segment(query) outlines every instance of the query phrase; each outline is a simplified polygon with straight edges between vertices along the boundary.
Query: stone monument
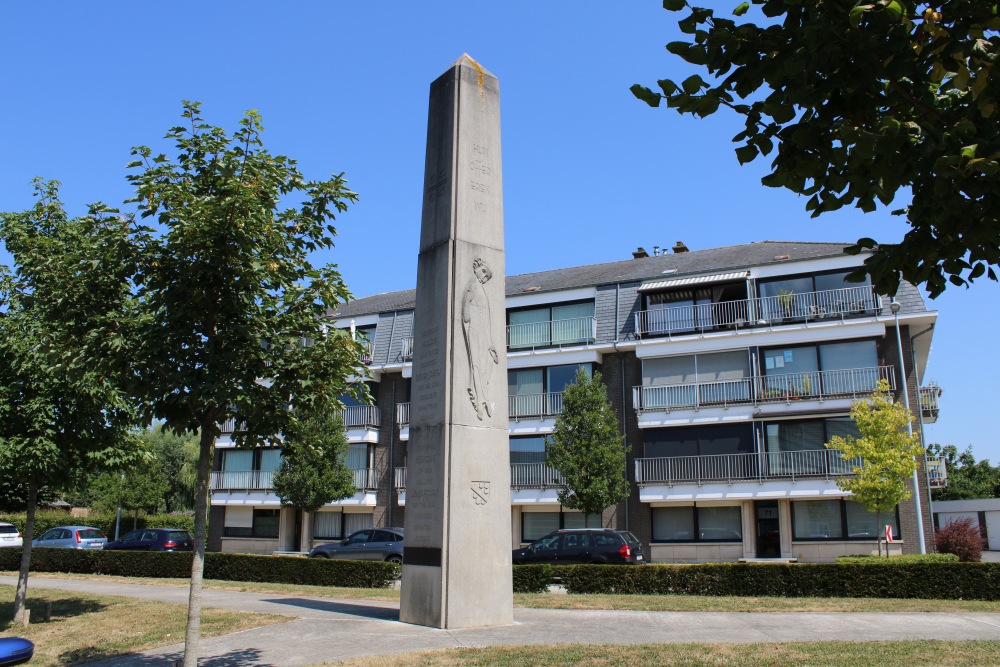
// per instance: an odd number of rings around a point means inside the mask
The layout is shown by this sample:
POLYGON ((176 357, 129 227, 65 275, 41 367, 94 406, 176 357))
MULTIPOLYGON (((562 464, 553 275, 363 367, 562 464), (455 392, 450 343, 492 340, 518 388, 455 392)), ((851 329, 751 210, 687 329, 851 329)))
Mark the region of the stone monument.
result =
POLYGON ((405 541, 400 611, 401 621, 438 628, 455 628, 512 624, 511 528, 505 318, 505 279, 498 79, 465 54, 431 85, 414 333, 414 351, 405 518, 405 541))

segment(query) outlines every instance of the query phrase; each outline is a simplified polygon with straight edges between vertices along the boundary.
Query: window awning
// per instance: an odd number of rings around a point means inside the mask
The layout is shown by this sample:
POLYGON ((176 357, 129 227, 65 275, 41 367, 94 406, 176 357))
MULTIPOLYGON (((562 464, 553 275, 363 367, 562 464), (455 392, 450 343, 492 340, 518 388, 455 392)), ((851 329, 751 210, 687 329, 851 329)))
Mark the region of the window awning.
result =
POLYGON ((727 273, 657 280, 644 282, 639 288, 639 291, 649 291, 666 289, 670 288, 700 284, 707 284, 725 282, 739 280, 745 280, 749 275, 748 271, 728 272, 727 273))

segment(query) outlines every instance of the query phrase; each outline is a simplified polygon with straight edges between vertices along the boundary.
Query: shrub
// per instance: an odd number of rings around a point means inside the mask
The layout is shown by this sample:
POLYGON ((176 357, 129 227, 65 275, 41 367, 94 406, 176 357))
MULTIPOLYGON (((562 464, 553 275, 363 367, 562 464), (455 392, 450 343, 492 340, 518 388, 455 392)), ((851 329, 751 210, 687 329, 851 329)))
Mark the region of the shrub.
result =
POLYGON ((548 586, 551 582, 554 574, 554 569, 551 565, 545 564, 538 564, 536 565, 517 565, 513 567, 513 592, 518 593, 541 593, 546 591, 548 586))
POLYGON ((944 527, 936 531, 935 536, 937 550, 943 553, 954 554, 963 562, 980 562, 984 541, 981 535, 978 525, 975 525, 971 517, 963 517, 956 519, 949 520, 944 527))
POLYGON ((1000 563, 953 563, 889 563, 879 566, 855 563, 791 564, 727 564, 629 566, 585 565, 561 567, 562 580, 569 593, 662 594, 725 596, 842 597, 1000 600, 1000 563))
POLYGON ((872 555, 842 556, 837 558, 837 563, 876 564, 876 565, 887 564, 910 563, 942 563, 959 562, 958 556, 948 553, 936 553, 932 554, 907 554, 895 555, 888 558, 872 555))
MULTIPOLYGON (((50 528, 68 525, 85 525, 95 527, 103 531, 110 541, 114 539, 115 513, 92 513, 86 517, 74 517, 64 511, 54 510, 41 510, 36 513, 34 533, 35 538, 50 528)), ((166 527, 186 530, 193 535, 194 525, 193 514, 183 513, 181 514, 161 514, 140 516, 138 520, 138 528, 153 527, 166 527)), ((12 523, 23 533, 26 522, 26 513, 0 513, 0 522, 12 523)), ((123 514, 119 528, 120 536, 133 530, 133 518, 123 514)))
MULTIPOLYGON (((314 559, 291 557, 216 553, 206 553, 204 578, 236 581, 372 588, 387 588, 400 575, 400 565, 376 561, 357 561, 314 559)), ((94 551, 69 549, 38 548, 32 551, 31 570, 35 572, 55 572, 162 578, 187 578, 190 574, 192 553, 164 552, 94 551)), ((6 548, 0 550, 0 570, 15 570, 19 568, 21 549, 6 548)))

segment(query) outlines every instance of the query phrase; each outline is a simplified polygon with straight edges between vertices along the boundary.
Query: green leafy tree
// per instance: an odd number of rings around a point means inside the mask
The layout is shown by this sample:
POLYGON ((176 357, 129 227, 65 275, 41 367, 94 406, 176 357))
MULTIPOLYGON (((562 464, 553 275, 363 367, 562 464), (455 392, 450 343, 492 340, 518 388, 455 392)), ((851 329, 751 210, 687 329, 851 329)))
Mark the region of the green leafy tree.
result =
POLYGON ((895 294, 901 276, 913 284, 923 283, 934 298, 950 283, 963 286, 986 274, 995 281, 1000 257, 1000 125, 996 111, 1000 102, 1000 81, 994 69, 1000 44, 997 3, 944 0, 917 10, 917 3, 893 0, 803 2, 799 0, 754 0, 737 5, 734 20, 681 0, 664 0, 665 10, 690 10, 677 24, 688 39, 669 43, 666 50, 710 76, 706 82, 698 72, 677 83, 669 79, 660 80, 656 91, 636 83, 631 92, 654 107, 664 100, 670 109, 706 118, 724 107, 746 118, 745 129, 733 138, 741 165, 775 151, 764 186, 786 188, 802 196, 813 216, 853 205, 867 213, 898 200, 907 205, 894 213, 904 216, 911 228, 899 244, 878 244, 871 238, 860 239, 848 252, 875 249, 864 263, 880 293, 895 294), (761 15, 749 21, 739 18, 757 9, 761 15))
POLYGON ((133 403, 122 389, 122 375, 100 370, 102 360, 120 353, 124 339, 119 322, 126 319, 132 298, 122 277, 130 265, 123 244, 125 222, 101 205, 93 205, 85 217, 68 218, 58 197, 58 183, 35 180, 36 206, 21 213, 0 213, 0 238, 12 255, 16 273, 0 272, 0 409, 0 478, 22 480, 26 486, 24 545, 14 603, 14 618, 21 618, 26 597, 36 509, 41 489, 54 493, 67 491, 90 474, 123 468, 138 456, 133 403), (94 335, 99 328, 106 328, 106 335, 94 335))
POLYGON ((955 445, 930 444, 927 454, 944 458, 947 468, 947 484, 944 488, 934 489, 932 495, 934 500, 958 500, 992 498, 1000 497, 1000 467, 993 466, 988 459, 977 460, 970 446, 960 453, 955 445))
POLYGON ((628 497, 631 488, 626 477, 626 455, 629 450, 618 427, 618 423, 599 372, 592 379, 582 367, 577 373, 574 383, 567 386, 563 393, 563 411, 557 418, 553 432, 547 444, 546 458, 549 465, 560 472, 564 480, 558 491, 559 502, 565 507, 582 511, 586 514, 597 514, 628 497))
POLYGON ((185 667, 197 667, 210 469, 219 424, 236 416, 246 426, 233 436, 239 446, 280 446, 280 434, 295 430, 299 413, 337 409, 349 375, 356 372, 364 349, 344 331, 327 329, 322 320, 328 311, 351 297, 335 266, 313 267, 308 258, 313 251, 332 247, 336 231, 331 221, 357 198, 340 174, 323 181, 306 181, 291 158, 270 153, 263 147, 261 119, 255 111, 247 112, 234 134, 204 122, 198 103, 183 103, 183 124, 166 133, 177 154, 171 157, 143 146, 132 150, 137 159, 129 165, 137 217, 151 225, 133 228, 126 237, 139 262, 133 278, 138 305, 131 350, 134 390, 148 418, 162 420, 173 433, 199 433, 193 559, 184 662, 185 667))
POLYGON ((138 527, 139 512, 154 513, 158 511, 169 486, 162 463, 151 453, 147 452, 146 457, 130 466, 122 473, 106 472, 97 476, 89 486, 95 506, 98 510, 106 512, 116 512, 119 508, 126 513, 131 513, 133 520, 133 530, 138 527))
POLYGON ((183 510, 192 510, 194 506, 199 444, 199 438, 192 434, 179 435, 159 426, 155 426, 142 434, 143 444, 155 457, 167 482, 167 486, 163 491, 162 504, 167 513, 183 510))
MULTIPOLYGON (((907 485, 917 467, 917 457, 924 455, 918 437, 908 435, 907 424, 912 418, 905 406, 892 400, 887 381, 881 379, 870 398, 853 401, 850 414, 860 433, 860 438, 835 436, 825 447, 839 450, 844 461, 855 462, 852 477, 840 477, 836 482, 839 488, 851 493, 854 499, 876 515, 876 525, 881 526, 881 514, 892 512, 902 502, 912 495, 907 485)), ((882 543, 881 534, 878 539, 878 551, 881 556, 882 543)))
POLYGON ((353 473, 344 463, 349 443, 338 411, 328 411, 302 418, 284 437, 282 449, 282 462, 274 477, 273 484, 275 493, 284 504, 306 512, 314 512, 328 503, 352 496, 357 490, 354 484, 353 473))

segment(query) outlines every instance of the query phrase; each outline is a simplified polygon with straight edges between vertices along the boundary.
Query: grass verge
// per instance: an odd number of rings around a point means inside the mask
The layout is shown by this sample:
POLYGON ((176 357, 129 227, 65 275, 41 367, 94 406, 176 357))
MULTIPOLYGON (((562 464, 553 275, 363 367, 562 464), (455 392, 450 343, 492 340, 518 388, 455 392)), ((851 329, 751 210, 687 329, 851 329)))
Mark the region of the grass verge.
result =
POLYGON ((592 667, 630 666, 695 667, 787 667, 806 665, 822 665, 828 667, 853 667, 876 664, 880 667, 913 667, 918 664, 951 667, 1000 665, 1000 641, 900 641, 896 642, 829 642, 778 644, 672 644, 611 646, 607 645, 513 646, 455 649, 363 658, 328 664, 343 667, 451 667, 468 666, 535 667, 577 665, 592 667))
MULTIPOLYGON (((52 602, 52 613, 50 622, 34 622, 27 627, 9 624, 13 613, 14 586, 0 586, 0 636, 23 636, 35 643, 35 656, 31 662, 32 666, 59 666, 95 660, 176 643, 183 641, 186 619, 186 607, 182 605, 113 596, 103 596, 56 590, 30 589, 27 605, 33 619, 41 619, 46 603, 52 602)), ((291 617, 205 608, 202 617, 202 637, 209 637, 291 620, 291 617)))
MULTIPOLYGON (((632 595, 573 595, 544 593, 540 594, 515 594, 514 599, 516 607, 533 608, 604 610, 727 612, 928 612, 1000 613, 1000 601, 846 598, 714 597, 708 596, 632 595)), ((398 601, 400 591, 391 589, 367 589, 205 580, 207 589, 341 599, 360 599, 398 601)), ((137 578, 95 575, 32 573, 31 577, 86 580, 180 587, 189 586, 186 579, 137 578)), ((0 573, 15 577, 17 573, 0 573)))

